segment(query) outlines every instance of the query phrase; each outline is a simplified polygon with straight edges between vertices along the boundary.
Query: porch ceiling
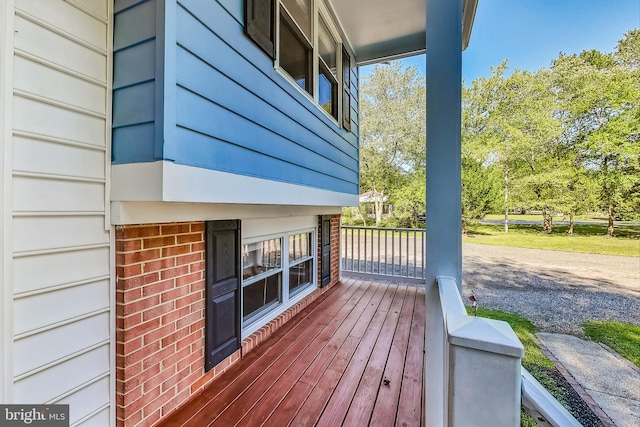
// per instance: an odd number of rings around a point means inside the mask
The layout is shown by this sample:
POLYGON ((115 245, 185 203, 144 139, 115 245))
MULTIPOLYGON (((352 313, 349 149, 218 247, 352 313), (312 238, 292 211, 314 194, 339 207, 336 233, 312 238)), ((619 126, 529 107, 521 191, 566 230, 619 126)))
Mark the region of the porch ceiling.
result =
MULTIPOLYGON (((329 4, 345 32, 348 40, 354 50, 359 65, 364 65, 381 61, 424 53, 426 41, 426 0, 327 0, 329 4)), ((477 4, 477 0, 463 0, 463 50, 467 47, 477 4)))

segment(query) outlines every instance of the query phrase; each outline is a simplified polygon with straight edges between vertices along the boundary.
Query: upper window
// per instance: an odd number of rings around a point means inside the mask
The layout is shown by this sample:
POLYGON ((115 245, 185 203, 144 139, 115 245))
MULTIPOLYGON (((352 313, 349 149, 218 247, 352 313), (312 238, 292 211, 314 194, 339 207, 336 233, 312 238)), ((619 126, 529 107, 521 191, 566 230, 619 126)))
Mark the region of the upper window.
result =
POLYGON ((351 59, 336 27, 322 0, 246 0, 245 33, 274 60, 276 68, 283 72, 293 83, 306 93, 330 116, 347 130, 351 130, 350 104, 351 88, 350 83, 351 59))

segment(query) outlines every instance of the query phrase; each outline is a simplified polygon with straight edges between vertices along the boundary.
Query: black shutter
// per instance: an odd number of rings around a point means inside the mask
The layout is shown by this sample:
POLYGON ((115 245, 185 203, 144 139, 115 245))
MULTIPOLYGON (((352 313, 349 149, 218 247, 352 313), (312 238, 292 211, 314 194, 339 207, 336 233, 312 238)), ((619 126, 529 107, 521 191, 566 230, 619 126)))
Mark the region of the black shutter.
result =
POLYGON ((241 288, 240 221, 211 221, 206 223, 206 286, 205 353, 205 371, 209 370, 240 348, 241 344, 240 293, 241 288))
POLYGON ((275 0, 245 0, 245 32, 248 37, 262 49, 273 59, 275 58, 275 4, 275 0))
POLYGON ((351 99, 350 94, 350 88, 351 66, 350 57, 345 48, 343 46, 342 53, 343 83, 342 113, 343 117, 343 128, 351 132, 351 118, 350 116, 351 112, 350 103, 351 99))
POLYGON ((331 277, 331 261, 330 256, 331 250, 331 233, 330 216, 322 216, 322 222, 321 237, 322 249, 321 253, 322 259, 321 261, 322 275, 321 287, 323 287, 330 283, 331 277))

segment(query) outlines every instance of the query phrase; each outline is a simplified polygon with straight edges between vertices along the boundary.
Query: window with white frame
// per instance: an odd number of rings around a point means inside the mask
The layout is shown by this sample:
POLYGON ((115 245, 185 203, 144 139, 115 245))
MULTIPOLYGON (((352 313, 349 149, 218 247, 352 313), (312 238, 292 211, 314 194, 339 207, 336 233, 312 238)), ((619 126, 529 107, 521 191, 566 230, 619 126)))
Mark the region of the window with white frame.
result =
POLYGON ((351 59, 334 21, 323 0, 245 0, 245 33, 274 60, 275 67, 303 92, 312 98, 317 105, 345 129, 351 131, 350 106, 350 83, 351 59))
POLYGON ((243 278, 242 285, 242 316, 244 326, 249 325, 276 308, 287 304, 292 297, 315 284, 315 259, 314 230, 303 231, 283 234, 245 243, 242 248, 242 263, 243 278))

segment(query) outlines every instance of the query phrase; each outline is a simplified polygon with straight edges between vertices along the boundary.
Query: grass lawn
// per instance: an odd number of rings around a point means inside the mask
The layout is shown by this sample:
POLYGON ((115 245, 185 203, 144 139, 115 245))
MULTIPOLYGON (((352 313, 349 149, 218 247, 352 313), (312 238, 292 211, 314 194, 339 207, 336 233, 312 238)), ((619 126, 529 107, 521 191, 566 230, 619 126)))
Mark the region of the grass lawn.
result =
POLYGON ((589 321, 582 325, 586 335, 594 341, 601 342, 629 360, 640 368, 640 326, 611 321, 589 321))
MULTIPOLYGON (((558 386, 556 381, 547 373, 555 367, 552 362, 545 356, 537 345, 534 339, 535 327, 530 321, 516 314, 508 313, 496 310, 489 310, 478 307, 478 316, 508 322, 524 346, 524 357, 521 364, 562 404, 569 409, 566 401, 563 396, 563 390, 558 386)), ((521 413, 521 426, 526 427, 536 427, 537 425, 531 417, 524 413, 521 413)), ((474 314, 469 306, 467 310, 470 315, 474 314)))
POLYGON ((568 226, 564 225, 554 225, 552 234, 543 234, 542 225, 518 224, 510 224, 508 234, 504 232, 503 224, 476 224, 469 226, 467 235, 462 237, 464 242, 541 249, 613 255, 633 256, 640 257, 640 226, 625 224, 616 226, 614 239, 606 237, 606 224, 592 223, 594 224, 575 225, 573 237, 567 234, 568 226))

